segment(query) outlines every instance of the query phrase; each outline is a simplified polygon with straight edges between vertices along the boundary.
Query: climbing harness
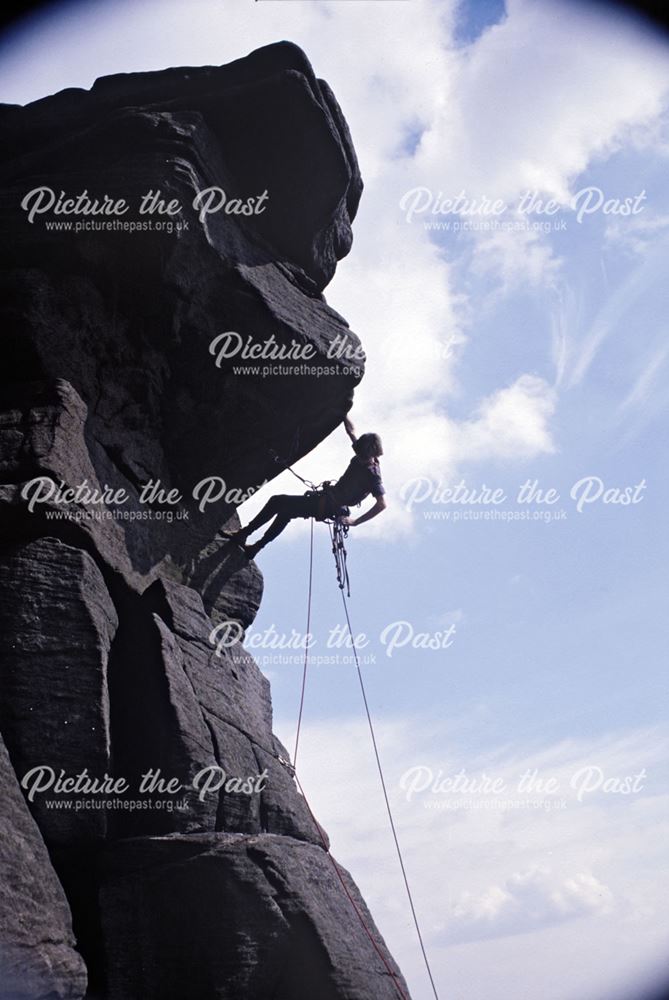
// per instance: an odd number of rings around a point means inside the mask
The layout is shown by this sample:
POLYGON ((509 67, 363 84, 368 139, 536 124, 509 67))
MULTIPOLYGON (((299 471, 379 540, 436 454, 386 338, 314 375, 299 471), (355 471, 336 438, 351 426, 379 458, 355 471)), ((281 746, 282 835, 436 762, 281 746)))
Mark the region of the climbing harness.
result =
MULTIPOLYGON (((270 454, 276 463, 280 464, 295 477, 309 488, 306 495, 317 495, 323 501, 319 510, 319 519, 327 522, 331 527, 330 533, 338 583, 339 587, 342 591, 346 588, 347 596, 351 597, 349 576, 347 566, 347 553, 345 542, 348 536, 348 525, 344 523, 338 514, 328 514, 326 510, 327 489, 332 485, 329 481, 325 481, 318 486, 300 475, 279 456, 274 450, 270 448, 270 454)), ((312 560, 310 560, 309 593, 311 593, 312 560)), ((311 529, 313 536, 313 518, 311 529)), ((311 549, 313 553, 313 537, 311 549)))
MULTIPOLYGON (((357 673, 388 818, 414 925, 427 974, 435 1000, 439 997, 426 950, 391 806, 374 727, 350 618, 347 599, 351 595, 346 557, 345 541, 349 529, 337 517, 328 519, 328 523, 338 582, 357 673)), ((388 972, 400 998, 409 1000, 407 995, 386 957, 381 950, 350 890, 335 859, 332 855, 323 832, 312 811, 296 771, 294 777, 327 854, 340 883, 365 932, 388 972)), ((308 643, 305 643, 305 651, 293 762, 295 769, 303 715, 309 658, 308 643)), ((312 517, 310 539, 309 576, 307 607, 307 637, 310 633, 313 573, 314 521, 312 517)))

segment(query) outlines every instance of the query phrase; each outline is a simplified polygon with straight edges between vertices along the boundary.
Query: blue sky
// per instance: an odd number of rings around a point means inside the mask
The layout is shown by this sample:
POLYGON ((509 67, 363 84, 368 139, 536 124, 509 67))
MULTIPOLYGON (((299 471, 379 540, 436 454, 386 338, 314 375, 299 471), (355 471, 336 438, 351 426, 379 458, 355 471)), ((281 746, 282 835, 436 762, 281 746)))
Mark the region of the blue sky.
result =
MULTIPOLYGON (((112 72, 223 62, 282 37, 298 42, 334 89, 350 123, 366 184, 353 249, 325 294, 362 338, 369 356, 368 374, 356 396, 355 424, 383 435, 390 510, 351 534, 352 615, 355 631, 367 633, 364 668, 398 821, 441 993, 470 1000, 630 1000, 639 996, 638 978, 652 979, 666 949, 667 905, 658 885, 667 833, 666 742, 666 581, 667 283, 664 271, 669 239, 668 125, 669 53, 664 42, 618 13, 534 0, 493 3, 301 3, 201 2, 195 19, 185 4, 143 2, 77 6, 75 19, 54 17, 6 46, 0 83, 5 100, 22 102, 112 72), (443 807, 444 794, 423 792, 407 800, 401 777, 417 766, 445 774, 497 774, 511 789, 527 768, 556 779, 567 806, 555 812, 495 805, 443 807), (509 498, 500 510, 516 511, 515 492, 528 478, 559 492, 560 521, 452 520, 457 505, 404 504, 408 484, 419 478, 503 489, 509 498), (399 202, 419 186, 435 196, 501 199, 507 222, 564 221, 564 229, 460 232, 425 228, 425 221, 459 218, 422 214, 408 222, 399 202), (579 513, 569 490, 587 476, 599 477, 606 489, 645 485, 637 504, 590 503, 579 513), (456 630, 446 650, 399 648, 389 657, 380 634, 399 620, 416 633, 456 630), (644 197, 636 215, 594 212, 578 223, 571 199, 586 187, 600 189, 604 200, 644 197), (594 790, 579 800, 572 780, 588 767, 608 780, 646 773, 635 793, 594 790), (557 203, 556 215, 520 218, 515 207, 528 188, 557 203), (427 519, 429 509, 450 512, 450 520, 427 519)), ((405 907, 351 664, 315 664, 309 682, 300 766, 304 783, 342 861, 353 871, 410 983, 414 1000, 429 996, 405 907)), ((267 589, 255 631, 304 629, 309 534, 300 523, 259 557, 267 589)), ((323 655, 329 630, 343 622, 325 530, 318 525, 313 629, 323 655)), ((255 651, 271 680, 278 734, 292 747, 301 666, 271 662, 255 651)), ((342 429, 298 466, 315 481, 332 476, 348 461, 348 442, 342 429)), ((285 475, 273 488, 296 493, 297 483, 285 475)))

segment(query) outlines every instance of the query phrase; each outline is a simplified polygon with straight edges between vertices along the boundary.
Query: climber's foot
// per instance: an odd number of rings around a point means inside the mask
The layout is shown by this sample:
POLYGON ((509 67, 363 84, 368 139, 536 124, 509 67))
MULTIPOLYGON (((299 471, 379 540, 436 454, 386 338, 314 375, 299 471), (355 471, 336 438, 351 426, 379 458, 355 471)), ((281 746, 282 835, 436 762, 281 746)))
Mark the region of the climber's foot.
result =
POLYGON ((220 532, 221 537, 227 541, 244 549, 245 546, 247 534, 244 530, 237 530, 235 531, 224 531, 220 532))

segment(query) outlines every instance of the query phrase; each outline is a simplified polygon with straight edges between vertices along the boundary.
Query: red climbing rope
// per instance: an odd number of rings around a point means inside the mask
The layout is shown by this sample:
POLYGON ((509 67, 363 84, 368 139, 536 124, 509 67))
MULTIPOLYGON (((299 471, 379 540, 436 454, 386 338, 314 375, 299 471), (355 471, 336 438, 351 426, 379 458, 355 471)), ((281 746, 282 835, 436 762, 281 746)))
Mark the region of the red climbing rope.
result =
POLYGON ((347 885, 337 861, 332 855, 325 835, 312 810, 303 788, 296 773, 294 777, 305 802, 306 807, 314 824, 324 849, 331 862, 338 879, 347 897, 374 949, 382 961, 391 978, 401 1000, 411 1000, 398 981, 397 974, 392 968, 368 926, 363 915, 347 885))

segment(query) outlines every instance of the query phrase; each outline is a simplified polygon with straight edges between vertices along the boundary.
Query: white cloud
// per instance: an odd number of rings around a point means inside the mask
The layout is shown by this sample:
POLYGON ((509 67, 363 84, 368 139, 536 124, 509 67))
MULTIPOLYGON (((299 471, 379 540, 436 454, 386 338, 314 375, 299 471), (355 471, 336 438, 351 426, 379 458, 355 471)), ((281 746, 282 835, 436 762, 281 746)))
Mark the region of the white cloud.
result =
POLYGON ((542 378, 527 374, 519 377, 513 385, 499 390, 483 402, 475 419, 462 424, 460 428, 459 457, 467 460, 496 457, 528 458, 555 450, 549 428, 549 422, 555 408, 556 396, 554 389, 542 378))
POLYGON ((509 229, 497 231, 479 238, 475 249, 472 267, 476 273, 493 276, 499 282, 495 292, 499 298, 519 287, 549 287, 554 284, 561 267, 561 260, 554 255, 552 247, 540 233, 527 229, 516 231, 509 229))
MULTIPOLYGON (((581 172, 597 157, 600 161, 626 141, 638 141, 655 129, 669 82, 669 63, 662 45, 626 22, 578 7, 519 0, 509 5, 507 20, 484 33, 474 46, 455 52, 431 51, 422 61, 430 64, 430 94, 423 90, 424 75, 406 82, 405 103, 382 109, 365 94, 362 105, 391 116, 397 130, 412 117, 401 118, 413 102, 426 129, 414 157, 387 162, 369 175, 352 257, 342 263, 328 294, 363 338, 369 357, 369 372, 355 399, 359 418, 385 432, 387 473, 391 493, 409 479, 436 470, 444 482, 458 474, 465 462, 502 458, 523 461, 555 451, 551 422, 559 402, 558 392, 538 374, 519 371, 512 384, 493 391, 468 418, 450 419, 446 409, 450 393, 458 391, 458 364, 475 332, 475 312, 464 293, 463 277, 443 251, 438 253, 420 219, 409 225, 394 209, 406 191, 420 184, 452 196, 459 191, 513 201, 526 187, 537 187, 566 203, 581 172), (453 345, 445 359, 436 355, 443 342, 453 345)), ((490 292, 502 297, 519 288, 553 289, 564 302, 571 296, 561 276, 561 263, 545 234, 526 230, 518 232, 501 231, 473 236, 471 272, 487 279, 490 292)), ((365 526, 367 536, 400 535, 411 527, 405 511, 391 508, 380 521, 365 526)), ((571 327, 553 330, 558 386, 574 348, 571 327)), ((355 116, 365 114, 356 100, 351 122, 364 166, 366 140, 355 116)), ((583 359, 592 346, 586 338, 583 359)))
MULTIPOLYGON (((474 751, 491 709, 481 706, 467 718, 425 717, 377 721, 377 739, 418 914, 441 993, 476 1000, 511 1000, 524 994, 554 1000, 581 1000, 585 996, 614 995, 621 983, 660 969, 664 954, 663 925, 669 914, 657 873, 666 845, 668 797, 663 779, 669 754, 666 736, 656 727, 528 746, 493 746, 474 751), (448 795, 426 790, 408 802, 400 787, 400 776, 417 765, 431 768, 435 782, 465 772, 466 777, 502 779, 506 788, 504 795, 448 795), (609 793, 594 789, 579 801, 571 780, 586 767, 599 767, 607 779, 648 772, 637 794, 609 793), (476 807, 475 801, 563 799, 568 801, 565 809, 476 807), (535 781, 553 778, 560 789, 555 795, 516 792, 519 776, 536 771, 535 781), (427 808, 428 803, 454 802, 453 808, 427 808), (575 956, 573 967, 564 957, 575 956)), ((301 780, 315 812, 331 836, 335 857, 353 872, 390 947, 410 981, 415 1000, 428 998, 380 789, 366 725, 362 720, 340 718, 303 727, 299 763, 301 780)), ((286 745, 293 745, 293 722, 277 721, 278 735, 286 745)))
POLYGON ((465 892, 454 902, 451 918, 444 927, 444 938, 449 941, 468 941, 523 933, 584 916, 610 913, 613 906, 613 893, 590 873, 578 872, 566 878, 557 877, 549 868, 536 867, 513 875, 501 886, 493 884, 480 895, 465 892))
POLYGON ((583 172, 594 156, 604 157, 626 140, 632 127, 652 126, 662 110, 664 95, 669 84, 669 65, 663 43, 619 15, 598 11, 583 4, 547 3, 536 0, 512 0, 507 4, 508 18, 485 33, 474 46, 462 52, 451 83, 458 100, 445 103, 422 141, 416 166, 455 192, 464 185, 470 193, 495 198, 511 198, 526 189, 537 189, 567 202, 573 180, 583 172))

